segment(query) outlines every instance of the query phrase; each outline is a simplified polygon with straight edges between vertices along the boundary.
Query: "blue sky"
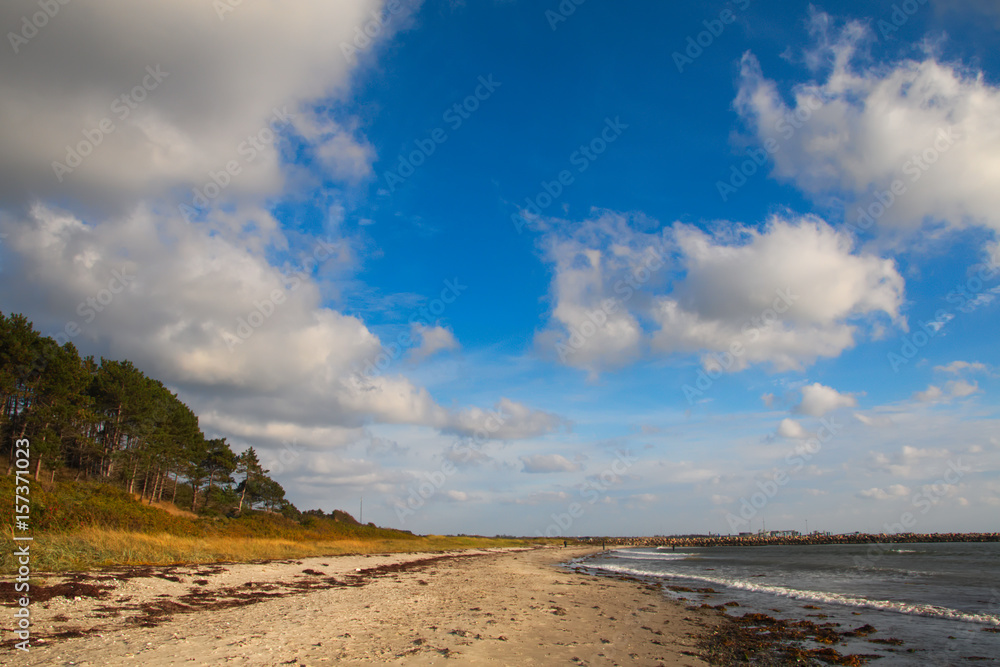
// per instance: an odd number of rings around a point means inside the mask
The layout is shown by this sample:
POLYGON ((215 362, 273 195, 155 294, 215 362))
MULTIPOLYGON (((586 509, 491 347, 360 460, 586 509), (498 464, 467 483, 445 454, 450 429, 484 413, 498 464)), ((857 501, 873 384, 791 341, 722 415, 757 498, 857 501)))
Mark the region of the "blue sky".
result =
POLYGON ((426 533, 592 534, 727 533, 761 528, 883 531, 912 514, 914 531, 996 530, 1000 463, 996 395, 1000 206, 1000 62, 995 50, 1000 12, 987 1, 767 5, 745 0, 722 3, 427 2, 257 3, 219 12, 204 3, 180 2, 147 13, 111 0, 63 8, 34 33, 22 29, 35 4, 11 2, 0 13, 7 29, 0 103, 0 310, 27 313, 46 334, 82 324, 72 341, 85 353, 128 358, 175 390, 196 410, 207 433, 227 437, 237 450, 253 445, 298 506, 355 511, 363 494, 366 520, 426 533), (136 277, 94 320, 83 322, 78 306, 124 267, 136 277), (112 104, 124 94, 131 111, 123 118, 112 104))

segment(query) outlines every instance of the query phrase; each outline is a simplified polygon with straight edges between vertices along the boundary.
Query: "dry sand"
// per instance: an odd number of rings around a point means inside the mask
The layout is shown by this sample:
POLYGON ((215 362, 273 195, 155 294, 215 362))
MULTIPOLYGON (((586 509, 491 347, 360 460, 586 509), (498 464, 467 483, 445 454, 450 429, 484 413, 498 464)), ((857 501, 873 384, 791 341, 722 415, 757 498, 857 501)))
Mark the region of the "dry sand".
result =
MULTIPOLYGON (((34 642, 29 654, 15 651, 9 641, 0 650, 0 663, 31 665, 310 665, 325 664, 486 665, 706 665, 697 655, 697 639, 717 623, 716 616, 667 600, 658 589, 631 580, 590 577, 553 566, 594 549, 548 549, 326 557, 265 563, 136 568, 48 579, 50 587, 33 590, 34 642)), ((12 614, 8 606, 2 624, 9 639, 12 614)))

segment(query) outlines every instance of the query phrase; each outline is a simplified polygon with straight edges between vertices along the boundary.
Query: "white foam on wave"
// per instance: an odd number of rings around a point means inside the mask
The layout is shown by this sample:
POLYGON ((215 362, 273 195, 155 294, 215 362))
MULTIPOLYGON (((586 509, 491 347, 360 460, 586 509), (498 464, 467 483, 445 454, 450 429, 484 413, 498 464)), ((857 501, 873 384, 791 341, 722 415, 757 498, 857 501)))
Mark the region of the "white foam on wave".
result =
POLYGON ((795 589, 722 577, 711 577, 674 572, 654 571, 608 564, 604 565, 589 564, 590 568, 639 576, 664 578, 675 577, 702 581, 745 591, 769 594, 804 601, 832 603, 861 608, 868 608, 905 614, 1000 626, 1000 616, 988 614, 974 614, 935 605, 871 599, 863 597, 827 592, 795 589))
POLYGON ((623 550, 613 550, 606 555, 618 558, 626 558, 636 560, 654 560, 659 561, 676 560, 686 558, 695 554, 684 552, 666 552, 654 553, 638 552, 623 550))

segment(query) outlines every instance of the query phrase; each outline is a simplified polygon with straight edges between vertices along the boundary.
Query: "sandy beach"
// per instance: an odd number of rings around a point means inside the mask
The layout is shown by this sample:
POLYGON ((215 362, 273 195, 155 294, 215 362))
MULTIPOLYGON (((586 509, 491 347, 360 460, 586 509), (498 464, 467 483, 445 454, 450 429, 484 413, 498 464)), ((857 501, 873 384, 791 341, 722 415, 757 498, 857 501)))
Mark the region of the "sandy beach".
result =
MULTIPOLYGON (((542 549, 325 557, 280 562, 131 568, 46 578, 46 587, 34 589, 34 642, 29 655, 15 651, 5 642, 2 663, 30 665, 191 665, 444 664, 706 665, 698 655, 697 640, 719 622, 716 616, 667 600, 658 589, 632 580, 593 577, 556 568, 557 563, 595 551, 590 548, 542 549)), ((2 624, 10 629, 9 613, 2 624)))

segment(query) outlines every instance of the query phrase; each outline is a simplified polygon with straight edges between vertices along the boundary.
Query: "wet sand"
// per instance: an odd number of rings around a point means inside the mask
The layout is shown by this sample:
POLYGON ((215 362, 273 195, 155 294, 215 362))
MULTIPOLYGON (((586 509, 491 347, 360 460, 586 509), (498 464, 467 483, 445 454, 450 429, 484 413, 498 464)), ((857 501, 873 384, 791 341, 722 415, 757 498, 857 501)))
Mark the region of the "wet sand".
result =
MULTIPOLYGON (((33 589, 33 645, 29 654, 15 651, 9 640, 1 647, 3 664, 43 665, 204 665, 431 664, 554 665, 705 665, 698 642, 721 623, 713 610, 693 610, 665 598, 659 588, 632 580, 589 576, 562 570, 554 565, 595 550, 591 548, 543 549, 325 557, 266 563, 133 568, 49 578, 45 587, 33 589)), ((6 613, 2 624, 10 638, 11 615, 6 613)))

